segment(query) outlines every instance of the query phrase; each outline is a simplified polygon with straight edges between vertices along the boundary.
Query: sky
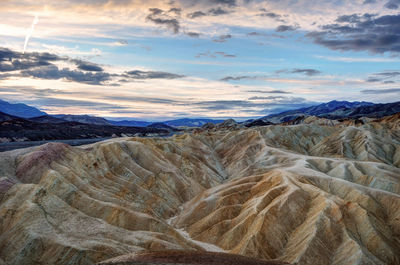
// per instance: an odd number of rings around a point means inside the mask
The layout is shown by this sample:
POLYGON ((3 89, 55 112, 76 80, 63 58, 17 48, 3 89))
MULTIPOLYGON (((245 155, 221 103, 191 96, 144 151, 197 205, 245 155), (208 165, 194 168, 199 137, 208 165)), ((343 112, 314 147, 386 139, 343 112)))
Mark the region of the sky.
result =
POLYGON ((86 114, 117 119, 158 120, 189 117, 230 118, 241 120, 263 116, 284 110, 309 106, 333 100, 362 101, 384 103, 400 101, 400 0, 219 0, 170 0, 164 1, 146 0, 2 0, 0 10, 0 99, 28 104, 51 114, 86 114))

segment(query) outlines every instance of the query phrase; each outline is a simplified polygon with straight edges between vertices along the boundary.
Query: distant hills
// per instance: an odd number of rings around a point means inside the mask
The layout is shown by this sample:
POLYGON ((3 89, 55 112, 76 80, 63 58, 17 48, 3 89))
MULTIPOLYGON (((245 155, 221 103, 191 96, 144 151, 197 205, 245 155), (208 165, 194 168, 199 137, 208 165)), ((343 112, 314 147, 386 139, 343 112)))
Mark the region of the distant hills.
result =
POLYGON ((10 115, 9 114, 2 112, 0 112, 0 122, 12 120, 17 119, 18 119, 20 118, 12 115, 10 115))
POLYGON ((337 101, 334 100, 327 103, 323 103, 319 105, 303 108, 281 112, 282 113, 272 114, 264 117, 259 120, 271 122, 276 124, 277 123, 287 122, 296 118, 300 116, 313 116, 324 117, 328 115, 332 114, 336 111, 346 109, 353 109, 359 107, 364 107, 373 106, 375 103, 367 102, 359 102, 337 101))
POLYGON ((107 120, 112 124, 118 126, 123 126, 132 127, 130 126, 137 127, 145 127, 153 123, 151 122, 144 121, 128 120, 123 120, 119 121, 111 120, 107 120))
MULTIPOLYGON (((17 118, 24 118, 37 123, 49 123, 53 124, 69 122, 73 122, 92 125, 122 127, 145 127, 163 129, 173 132, 174 128, 195 127, 200 127, 206 124, 216 124, 221 123, 225 120, 220 120, 196 118, 186 118, 170 120, 155 123, 146 121, 128 120, 115 120, 87 115, 49 115, 44 112, 25 104, 12 104, 0 99, 0 121, 11 120, 17 118)), ((286 111, 270 115, 257 119, 249 120, 241 123, 247 127, 261 126, 273 124, 286 123, 302 117, 313 116, 330 119, 340 119, 366 117, 378 118, 400 112, 400 102, 381 104, 375 104, 371 102, 358 102, 338 101, 334 100, 329 102, 309 107, 286 111)))
POLYGON ((207 123, 211 123, 216 124, 223 122, 224 120, 204 119, 196 119, 185 118, 181 119, 171 120, 163 122, 164 124, 175 127, 184 127, 182 126, 191 127, 200 127, 207 123))
POLYGON ((100 125, 114 125, 111 123, 107 120, 105 118, 92 116, 86 115, 52 115, 52 116, 66 121, 83 123, 87 124, 100 125))
POLYGON ((276 124, 290 121, 302 116, 316 116, 321 118, 334 119, 341 119, 366 117, 377 118, 394 114, 400 111, 400 102, 381 104, 376 104, 369 102, 358 102, 336 101, 330 101, 332 102, 324 103, 319 105, 287 111, 276 114, 269 115, 256 120, 248 121, 250 122, 261 121, 266 123, 269 122, 276 124))
MULTIPOLYGON (((131 120, 119 120, 105 119, 105 118, 87 115, 74 115, 66 114, 50 115, 31 106, 21 103, 13 104, 0 99, 0 112, 23 118, 35 118, 31 121, 42 123, 60 123, 64 121, 75 122, 96 125, 109 125, 129 127, 146 127, 150 125, 154 128, 154 122, 131 120)), ((216 124, 224 121, 222 120, 191 118, 183 118, 161 122, 166 125, 173 127, 200 127, 207 123, 212 123, 216 124)), ((157 123, 159 128, 160 126, 159 121, 157 123)))
POLYGON ((0 99, 0 111, 7 114, 19 117, 26 118, 36 117, 38 116, 47 115, 45 112, 41 111, 36 108, 22 103, 18 103, 14 104, 0 99))

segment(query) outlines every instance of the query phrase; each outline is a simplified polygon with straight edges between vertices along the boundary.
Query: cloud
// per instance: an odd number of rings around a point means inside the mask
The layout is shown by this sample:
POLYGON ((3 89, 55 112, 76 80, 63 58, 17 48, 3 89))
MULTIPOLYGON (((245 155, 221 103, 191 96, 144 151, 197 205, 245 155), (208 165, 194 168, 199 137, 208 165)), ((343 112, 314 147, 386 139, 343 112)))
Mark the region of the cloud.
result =
POLYGON ((52 65, 56 61, 63 61, 68 60, 68 57, 61 57, 53 54, 45 53, 39 53, 35 52, 31 53, 25 53, 25 54, 4 48, 0 48, 0 72, 11 72, 20 70, 24 70, 33 68, 47 66, 52 65))
POLYGON ((214 39, 213 40, 214 42, 221 43, 226 42, 227 40, 232 38, 232 35, 228 34, 223 34, 225 35, 221 35, 214 39))
POLYGON ((239 81, 245 79, 256 79, 259 77, 253 76, 239 76, 235 77, 231 76, 227 76, 225 77, 220 79, 220 81, 239 81))
POLYGON ((218 4, 231 6, 235 6, 236 4, 236 0, 211 0, 212 3, 218 4))
POLYGON ((274 12, 269 11, 264 8, 260 8, 262 9, 259 9, 262 13, 257 14, 257 16, 263 17, 267 17, 276 20, 274 21, 282 22, 286 22, 284 21, 286 20, 282 19, 282 15, 278 14, 274 12))
POLYGON ((384 71, 386 72, 382 72, 371 74, 373 75, 367 78, 366 82, 372 82, 370 83, 377 82, 382 82, 385 84, 396 83, 392 80, 387 80, 389 79, 393 79, 397 77, 400 77, 400 72, 398 71, 384 71))
POLYGON ((223 57, 226 58, 235 58, 236 56, 237 55, 229 54, 220 51, 214 52, 206 51, 208 52, 203 53, 199 53, 194 57, 199 58, 204 57, 213 58, 217 58, 217 56, 223 57))
POLYGON ((374 53, 386 53, 384 52, 396 53, 400 52, 400 14, 392 15, 377 16, 376 14, 364 14, 362 15, 354 14, 338 17, 335 24, 330 24, 322 26, 320 31, 316 31, 308 33, 307 36, 312 39, 317 44, 322 45, 333 50, 350 51, 368 51, 374 53))
POLYGON ((224 15, 228 14, 232 12, 231 10, 223 9, 220 7, 216 8, 212 8, 207 11, 197 11, 189 13, 187 15, 188 18, 193 19, 206 16, 217 16, 224 15))
POLYGON ((313 69, 306 69, 296 68, 294 69, 289 70, 285 69, 276 71, 276 73, 284 73, 299 74, 303 74, 308 76, 312 76, 317 75, 321 73, 321 71, 313 69))
POLYGON ((249 100, 272 100, 285 98, 286 97, 280 96, 269 96, 265 97, 257 96, 252 96, 254 97, 250 97, 249 100))
POLYGON ((25 77, 31 77, 43 79, 49 79, 53 80, 64 79, 69 81, 73 81, 93 85, 101 85, 106 81, 110 80, 111 76, 109 73, 99 72, 94 73, 90 72, 84 72, 76 70, 71 70, 67 68, 60 69, 54 65, 49 65, 43 67, 27 70, 21 71, 21 75, 25 77))
POLYGON ((381 79, 377 78, 376 78, 371 77, 367 79, 366 82, 378 82, 383 81, 381 79))
POLYGON ((199 38, 201 34, 196 32, 185 32, 186 35, 193 38, 199 38))
POLYGON ((349 63, 358 62, 400 62, 400 60, 395 58, 385 58, 379 57, 375 58, 371 57, 349 57, 331 56, 327 56, 317 55, 314 57, 331 61, 336 61, 349 63))
POLYGON ((191 103, 191 105, 201 107, 199 108, 211 111, 242 109, 252 109, 252 111, 256 111, 259 113, 264 112, 267 107, 269 111, 274 108, 278 107, 282 108, 290 107, 294 104, 295 105, 301 104, 302 107, 305 104, 309 105, 305 98, 297 97, 271 96, 270 97, 254 97, 247 100, 223 100, 207 101, 203 101, 191 103))
POLYGON ((248 33, 245 35, 250 36, 263 36, 267 35, 262 33, 256 32, 255 31, 253 32, 248 33))
POLYGON ((376 3, 376 0, 364 0, 363 5, 370 4, 372 4, 376 3))
POLYGON ((392 89, 374 89, 362 90, 361 93, 368 94, 385 94, 396 93, 400 93, 400 88, 394 88, 392 89))
POLYGON ((175 15, 180 15, 182 11, 182 9, 181 8, 177 8, 175 7, 170 9, 169 8, 168 13, 172 13, 170 12, 177 14, 175 15))
POLYGON ((375 73, 375 75, 381 76, 385 78, 392 78, 400 76, 400 72, 398 71, 387 71, 385 72, 375 73))
POLYGON ((133 71, 126 72, 126 75, 131 78, 136 79, 175 79, 184 77, 183 75, 179 75, 166 72, 154 71, 147 71, 135 70, 131 70, 133 71))
POLYGON ((81 61, 77 64, 78 69, 86 71, 100 72, 103 71, 103 68, 95 64, 87 62, 81 61))
POLYGON ((228 14, 230 13, 230 11, 222 9, 223 8, 217 7, 219 8, 214 8, 209 10, 208 13, 209 15, 216 16, 228 14))
POLYGON ((127 101, 127 100, 131 102, 152 103, 155 104, 164 104, 181 105, 185 105, 188 103, 186 102, 180 101, 162 98, 143 97, 139 96, 130 96, 125 95, 121 96, 111 96, 106 98, 109 99, 120 101, 127 101))
POLYGON ((197 11, 190 13, 186 16, 192 19, 194 19, 200 17, 206 16, 207 14, 201 11, 197 11))
POLYGON ((13 76, 17 76, 37 78, 51 80, 64 80, 93 85, 118 85, 123 82, 115 83, 106 82, 116 78, 147 79, 174 79, 183 77, 185 76, 159 71, 144 71, 136 70, 118 74, 104 72, 102 67, 94 63, 79 59, 72 59, 68 57, 62 57, 48 53, 26 53, 24 54, 0 47, 0 73, 3 72, 7 74, 0 75, 0 79, 6 79, 13 76), (57 67, 58 62, 63 62, 63 68, 57 67), (70 64, 72 68, 66 67, 65 64, 70 64), (76 65, 76 69, 74 69, 73 65, 76 65))
POLYGON ((274 94, 290 94, 293 92, 289 92, 281 90, 272 90, 268 91, 260 90, 249 90, 246 92, 255 93, 259 93, 274 94))
POLYGON ((36 14, 29 30, 28 31, 27 36, 26 34, 25 41, 23 50, 23 54, 25 53, 29 40, 31 37, 34 31, 35 27, 38 23, 39 22, 39 18, 37 14, 36 14))
POLYGON ((172 30, 174 34, 180 33, 179 32, 180 28, 180 24, 178 20, 168 15, 162 10, 158 8, 151 8, 149 9, 150 13, 146 18, 146 20, 150 21, 158 25, 162 25, 172 30))
POLYGON ((398 9, 400 4, 400 1, 398 0, 391 0, 389 1, 383 6, 389 9, 398 9))
POLYGON ((297 27, 288 25, 281 25, 277 27, 275 31, 278 32, 294 31, 298 28, 297 27))

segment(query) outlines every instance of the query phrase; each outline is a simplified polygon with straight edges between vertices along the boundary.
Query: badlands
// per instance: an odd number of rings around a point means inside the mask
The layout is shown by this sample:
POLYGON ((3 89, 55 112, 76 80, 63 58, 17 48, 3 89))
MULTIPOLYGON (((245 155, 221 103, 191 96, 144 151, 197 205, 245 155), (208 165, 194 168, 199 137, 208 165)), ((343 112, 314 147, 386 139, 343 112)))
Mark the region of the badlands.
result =
POLYGON ((134 258, 143 257, 143 252, 175 250, 175 257, 182 258, 182 254, 199 255, 205 259, 213 253, 222 259, 228 259, 233 254, 241 255, 243 259, 270 261, 274 264, 319 264, 323 265, 358 264, 400 264, 400 114, 382 118, 336 121, 310 117, 288 124, 246 128, 230 122, 217 126, 207 126, 189 133, 163 138, 118 138, 80 147, 73 147, 60 143, 49 143, 41 146, 0 153, 0 264, 162 264, 158 263, 141 263, 134 258))

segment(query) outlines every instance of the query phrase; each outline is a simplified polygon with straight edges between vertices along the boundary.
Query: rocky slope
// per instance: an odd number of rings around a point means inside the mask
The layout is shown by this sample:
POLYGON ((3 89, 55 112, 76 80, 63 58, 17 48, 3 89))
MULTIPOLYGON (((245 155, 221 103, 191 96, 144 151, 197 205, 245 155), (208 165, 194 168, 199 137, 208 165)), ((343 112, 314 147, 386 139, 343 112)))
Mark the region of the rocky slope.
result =
POLYGON ((230 123, 197 130, 190 134, 177 135, 167 138, 120 138, 80 147, 73 147, 59 143, 52 143, 37 147, 0 153, 0 264, 92 264, 122 255, 144 251, 174 250, 223 252, 261 259, 301 264, 400 264, 400 121, 399 114, 377 120, 366 120, 362 123, 347 120, 334 122, 310 118, 293 125, 272 125, 245 129, 230 123))

